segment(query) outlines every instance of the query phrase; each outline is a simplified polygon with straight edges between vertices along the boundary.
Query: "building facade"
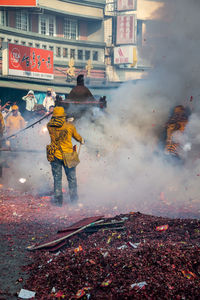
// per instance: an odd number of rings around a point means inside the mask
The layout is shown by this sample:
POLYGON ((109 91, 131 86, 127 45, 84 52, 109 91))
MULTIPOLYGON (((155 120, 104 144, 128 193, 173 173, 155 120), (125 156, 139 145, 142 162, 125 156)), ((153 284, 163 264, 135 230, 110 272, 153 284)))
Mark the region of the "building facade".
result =
POLYGON ((75 1, 69 0, 32 0, 33 4, 29 7, 24 6, 27 1, 23 0, 19 0, 19 5, 12 7, 12 0, 3 1, 6 5, 0 7, 0 36, 1 60, 0 87, 15 89, 20 87, 23 90, 31 89, 44 92, 48 87, 52 87, 57 92, 65 94, 69 92, 75 83, 76 76, 81 73, 86 76, 91 85, 101 85, 106 79, 105 54, 104 29, 104 11, 106 0, 94 0, 96 1, 86 0, 75 1), (15 76, 3 71, 3 59, 5 64, 5 58, 2 51, 10 44, 19 45, 30 48, 53 51, 53 62, 54 68, 53 75, 53 79, 39 79, 26 76, 15 76))
POLYGON ((163 4, 163 0, 49 0, 18 0, 18 5, 12 5, 13 0, 1 0, 0 13, 0 82, 1 94, 6 95, 8 101, 10 94, 16 94, 16 90, 21 91, 20 96, 30 89, 39 92, 45 92, 48 87, 52 87, 57 93, 64 94, 68 94, 76 82, 76 76, 81 73, 85 75, 86 79, 86 83, 90 88, 94 95, 105 95, 106 91, 124 81, 141 79, 148 71, 150 67, 149 62, 144 60, 141 55, 145 40, 146 28, 151 21, 155 18, 154 14, 163 4), (42 77, 32 76, 26 72, 24 76, 10 72, 6 69, 7 65, 8 56, 4 55, 4 49, 8 48, 8 44, 26 47, 40 51, 50 51, 53 56, 53 74, 50 76, 42 77), (30 6, 24 5, 31 2, 30 6))
POLYGON ((106 67, 108 80, 111 81, 123 82, 129 80, 138 80, 148 73, 149 68, 151 67, 149 61, 142 57, 143 48, 145 47, 146 33, 146 28, 150 22, 155 21, 156 17, 155 13, 159 8, 163 6, 163 0, 106 0, 104 24, 104 36, 106 44, 105 57, 106 67))

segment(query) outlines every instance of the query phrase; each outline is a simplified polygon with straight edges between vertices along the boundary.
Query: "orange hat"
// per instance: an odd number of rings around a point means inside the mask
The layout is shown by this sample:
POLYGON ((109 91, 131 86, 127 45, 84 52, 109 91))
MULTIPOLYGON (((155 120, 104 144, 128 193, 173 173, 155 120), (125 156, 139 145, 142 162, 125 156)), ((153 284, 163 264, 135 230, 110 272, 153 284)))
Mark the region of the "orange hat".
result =
POLYGON ((16 105, 13 105, 12 108, 12 110, 18 110, 20 108, 16 105))
POLYGON ((63 107, 62 107, 56 106, 58 107, 55 107, 53 111, 53 115, 51 116, 56 117, 66 117, 66 114, 63 107))

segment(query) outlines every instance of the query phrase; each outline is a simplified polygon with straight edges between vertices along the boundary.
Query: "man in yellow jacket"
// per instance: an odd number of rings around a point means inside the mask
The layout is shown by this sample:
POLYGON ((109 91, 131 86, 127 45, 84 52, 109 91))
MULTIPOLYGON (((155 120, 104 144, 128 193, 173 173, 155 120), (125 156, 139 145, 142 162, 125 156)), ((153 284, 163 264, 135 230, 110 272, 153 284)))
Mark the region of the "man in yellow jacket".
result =
POLYGON ((11 135, 16 132, 24 128, 26 124, 24 119, 19 113, 19 107, 17 105, 13 105, 12 108, 12 114, 7 118, 6 123, 7 134, 8 136, 11 135))
POLYGON ((174 135, 175 133, 180 135, 184 132, 185 128, 188 123, 188 116, 186 112, 186 108, 181 105, 179 105, 174 108, 172 116, 169 119, 166 125, 166 143, 165 148, 166 154, 169 154, 174 157, 179 158, 180 158, 180 154, 181 148, 180 143, 176 141, 174 141, 174 135))
POLYGON ((72 143, 72 138, 73 138, 82 144, 84 144, 83 138, 78 134, 74 125, 66 121, 66 115, 63 107, 58 106, 54 108, 52 117, 47 126, 50 135, 51 141, 51 145, 54 149, 54 156, 51 162, 52 173, 54 181, 54 201, 58 206, 62 206, 63 201, 62 188, 62 167, 64 167, 65 173, 67 177, 69 189, 70 201, 75 203, 78 199, 77 188, 76 167, 71 167, 71 165, 66 165, 65 162, 64 155, 67 154, 69 159, 70 157, 73 161, 73 153, 74 151, 72 143))

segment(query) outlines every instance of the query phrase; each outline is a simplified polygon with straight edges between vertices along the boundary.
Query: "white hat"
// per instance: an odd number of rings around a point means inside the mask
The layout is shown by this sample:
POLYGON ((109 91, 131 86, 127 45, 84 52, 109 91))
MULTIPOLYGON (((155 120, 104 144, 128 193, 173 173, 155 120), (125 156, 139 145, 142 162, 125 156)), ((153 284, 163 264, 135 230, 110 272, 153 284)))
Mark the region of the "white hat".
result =
POLYGON ((33 90, 29 90, 28 94, 33 94, 34 96, 34 91, 33 90))

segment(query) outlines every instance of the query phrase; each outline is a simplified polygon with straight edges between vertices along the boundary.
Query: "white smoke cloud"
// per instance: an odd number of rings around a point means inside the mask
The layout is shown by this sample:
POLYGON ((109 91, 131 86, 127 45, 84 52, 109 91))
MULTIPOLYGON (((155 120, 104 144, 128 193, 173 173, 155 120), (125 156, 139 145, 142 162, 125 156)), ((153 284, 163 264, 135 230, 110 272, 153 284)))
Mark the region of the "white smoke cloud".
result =
POLYGON ((11 145, 11 149, 23 150, 22 151, 3 152, 2 155, 2 159, 6 161, 8 168, 3 168, 3 183, 5 187, 11 187, 15 189, 18 189, 24 192, 36 194, 39 193, 50 192, 52 189, 52 179, 50 166, 47 161, 46 158, 45 148, 48 143, 49 145, 50 139, 48 133, 44 129, 48 120, 46 119, 39 124, 32 127, 21 133, 14 138, 9 139, 11 145), (27 181, 21 182, 20 178, 23 178, 27 181))
POLYGON ((82 161, 79 170, 79 176, 85 178, 80 184, 80 190, 84 201, 89 206, 117 206, 120 211, 137 210, 148 213, 165 214, 158 209, 162 201, 171 206, 165 213, 175 216, 180 214, 184 215, 184 210, 194 207, 195 213, 199 214, 199 179, 198 175, 200 168, 198 156, 199 140, 199 106, 198 102, 200 70, 199 66, 200 62, 199 57, 200 35, 198 28, 198 14, 200 6, 200 1, 170 0, 164 2, 165 6, 155 13, 155 17, 159 15, 159 21, 153 21, 147 25, 146 41, 146 48, 144 54, 151 52, 151 64, 155 67, 149 72, 148 77, 136 84, 126 83, 112 94, 112 99, 108 106, 106 115, 98 121, 99 126, 87 124, 85 120, 81 124, 81 131, 87 142, 85 149, 81 154, 82 161), (169 162, 160 144, 164 131, 164 126, 173 107, 179 104, 190 106, 193 113, 190 118, 186 131, 179 141, 186 150, 182 158, 186 162, 182 165, 175 162, 169 162), (92 147, 98 149, 98 144, 102 150, 102 156, 97 159, 88 153, 92 147), (161 192, 165 197, 160 197, 161 192))

